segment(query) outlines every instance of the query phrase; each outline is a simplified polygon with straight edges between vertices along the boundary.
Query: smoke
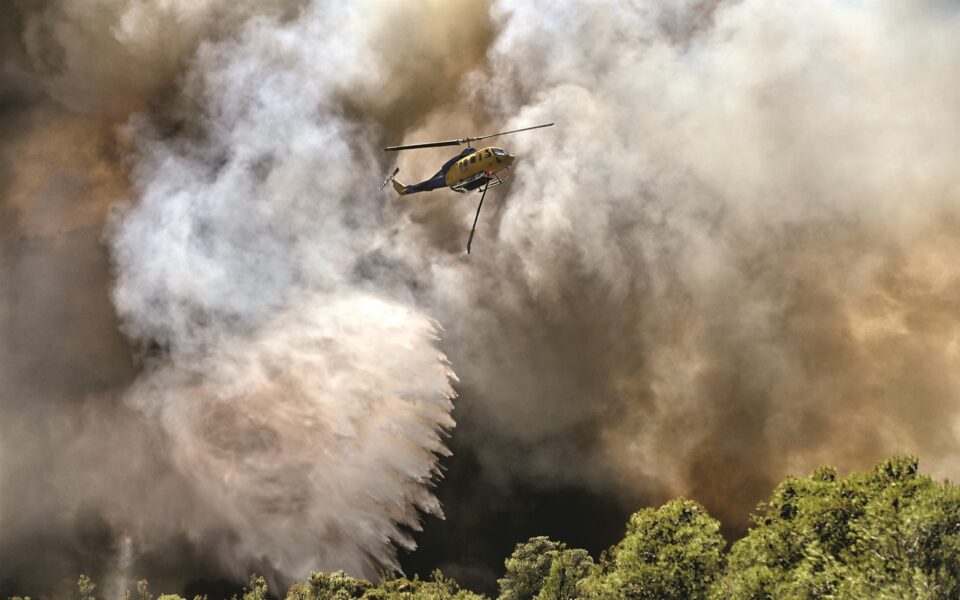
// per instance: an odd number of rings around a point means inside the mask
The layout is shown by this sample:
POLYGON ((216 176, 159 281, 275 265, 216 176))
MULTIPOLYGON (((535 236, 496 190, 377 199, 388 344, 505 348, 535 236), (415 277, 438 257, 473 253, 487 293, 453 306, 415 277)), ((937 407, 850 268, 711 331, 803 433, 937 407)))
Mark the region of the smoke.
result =
POLYGON ((116 592, 135 577, 150 576, 156 586, 176 586, 195 578, 243 580, 250 571, 265 572, 278 586, 315 569, 344 569, 369 576, 396 568, 396 546, 408 547, 424 513, 442 514, 433 494, 445 432, 453 428, 449 366, 436 346, 438 326, 415 307, 398 282, 363 275, 363 261, 389 236, 383 203, 368 192, 382 169, 372 158, 372 124, 343 113, 378 109, 382 82, 400 99, 415 82, 394 83, 377 70, 392 61, 350 50, 350 38, 363 33, 364 9, 252 3, 248 5, 104 2, 94 7, 64 2, 19 6, 6 76, 13 83, 5 123, 24 138, 4 145, 4 168, 11 174, 5 194, 4 377, 0 521, 7 525, 1 546, 6 590, 65 595, 77 573, 88 572, 116 592))
POLYGON ((544 480, 559 485, 583 483, 633 502, 686 494, 701 500, 728 524, 739 524, 778 478, 826 462, 859 469, 892 452, 918 452, 938 474, 957 476, 957 339, 960 323, 954 300, 959 273, 950 257, 956 249, 958 181, 956 174, 957 9, 948 3, 769 2, 687 3, 666 8, 650 3, 499 4, 491 10, 499 34, 490 52, 492 79, 479 95, 510 126, 556 120, 557 128, 504 140, 519 157, 515 183, 495 214, 487 214, 470 270, 448 262, 435 269, 441 321, 449 326, 450 356, 463 379, 462 428, 489 472, 500 478, 544 480))
MULTIPOLYGON (((823 463, 860 469, 893 452, 915 452, 938 475, 957 476, 957 446, 958 232, 957 9, 947 2, 766 2, 423 3, 415 12, 387 3, 62 1, 20 4, 0 22, 2 151, 0 342, 0 563, 12 591, 60 593, 79 571, 105 575, 113 588, 145 574, 161 585, 261 571, 280 584, 320 567, 370 575, 396 566, 396 546, 412 547, 423 513, 442 513, 432 493, 452 418, 452 369, 459 375, 455 445, 478 461, 470 479, 491 498, 509 498, 513 489, 583 488, 632 508, 678 494, 694 496, 735 529, 778 478, 823 463), (519 156, 510 182, 489 192, 471 257, 462 253, 476 199, 440 192, 397 200, 374 189, 390 167, 381 145, 482 133, 552 121, 558 126, 495 141, 519 156)), ((401 155, 402 175, 427 177, 447 152, 401 155)))

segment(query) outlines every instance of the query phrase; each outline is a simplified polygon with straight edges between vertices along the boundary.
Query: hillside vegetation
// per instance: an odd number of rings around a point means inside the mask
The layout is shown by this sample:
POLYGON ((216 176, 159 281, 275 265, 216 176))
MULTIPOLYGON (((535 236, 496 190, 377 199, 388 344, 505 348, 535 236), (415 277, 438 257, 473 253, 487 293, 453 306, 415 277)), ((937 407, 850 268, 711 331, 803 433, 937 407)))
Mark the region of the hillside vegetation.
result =
MULTIPOLYGON (((677 498, 658 508, 643 509, 630 517, 624 538, 595 560, 584 550, 567 548, 564 544, 541 536, 519 544, 505 563, 498 600, 728 599, 831 598, 858 599, 921 599, 960 598, 960 487, 919 474, 916 457, 894 457, 876 466, 873 471, 839 478, 833 468, 820 468, 808 477, 790 477, 777 486, 768 502, 759 505, 748 534, 729 547, 719 532, 721 526, 699 503, 677 498)), ((485 597, 462 588, 438 571, 428 579, 388 579, 375 583, 338 573, 317 573, 287 590, 286 600, 480 600, 485 597)), ((263 577, 252 577, 242 600, 264 600, 271 596, 263 577)), ((95 600, 95 585, 81 576, 78 589, 81 600, 95 600)), ((142 581, 136 594, 143 600, 154 600, 142 581)), ((156 600, 180 600, 178 596, 161 596, 156 600)))

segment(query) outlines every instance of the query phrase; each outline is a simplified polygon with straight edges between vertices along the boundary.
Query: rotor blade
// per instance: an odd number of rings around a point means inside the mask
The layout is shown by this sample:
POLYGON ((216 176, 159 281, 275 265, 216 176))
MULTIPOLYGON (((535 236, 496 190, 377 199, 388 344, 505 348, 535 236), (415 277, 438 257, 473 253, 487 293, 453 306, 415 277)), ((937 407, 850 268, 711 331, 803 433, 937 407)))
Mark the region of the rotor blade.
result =
POLYGON ((508 134, 553 126, 555 123, 551 122, 551 123, 529 127, 508 131, 477 137, 467 138, 471 141, 475 141, 508 134))
POLYGON ((384 148, 384 151, 399 151, 404 150, 425 148, 449 146, 454 146, 459 145, 463 142, 460 140, 449 140, 447 141, 409 145, 393 146, 384 148))
POLYGON ((383 151, 400 151, 405 150, 438 147, 462 145, 469 144, 474 141, 525 131, 553 126, 555 123, 550 123, 492 134, 476 137, 467 137, 455 140, 427 143, 386 147, 383 151))
POLYGON ((467 253, 470 254, 471 250, 471 246, 475 231, 480 212, 483 202, 486 193, 489 187, 489 181, 483 191, 480 202, 479 202, 474 222, 468 239, 467 248, 467 253))

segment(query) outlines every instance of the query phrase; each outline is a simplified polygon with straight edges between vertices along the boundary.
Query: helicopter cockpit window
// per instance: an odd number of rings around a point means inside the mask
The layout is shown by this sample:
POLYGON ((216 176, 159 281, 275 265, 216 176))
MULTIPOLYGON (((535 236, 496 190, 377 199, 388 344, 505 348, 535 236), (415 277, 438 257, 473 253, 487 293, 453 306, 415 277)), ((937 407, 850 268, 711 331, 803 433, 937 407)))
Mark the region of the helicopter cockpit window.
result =
POLYGON ((491 154, 491 152, 489 149, 485 151, 484 157, 486 158, 490 158, 491 154))
POLYGON ((506 154, 506 152, 501 149, 497 148, 496 147, 493 151, 495 155, 500 156, 505 156, 506 154))
POLYGON ((470 162, 471 164, 476 162, 478 156, 474 155, 472 157, 471 155, 470 162))

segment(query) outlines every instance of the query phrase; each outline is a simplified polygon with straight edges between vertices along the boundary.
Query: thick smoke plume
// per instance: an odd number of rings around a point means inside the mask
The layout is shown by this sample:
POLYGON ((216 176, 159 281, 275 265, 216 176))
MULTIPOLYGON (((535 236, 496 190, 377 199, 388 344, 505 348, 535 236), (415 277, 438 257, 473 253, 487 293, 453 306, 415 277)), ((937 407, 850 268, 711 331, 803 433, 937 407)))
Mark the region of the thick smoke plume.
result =
MULTIPOLYGON (((860 469, 893 452, 914 451, 939 475, 958 476, 958 382, 960 209, 957 8, 948 2, 815 1, 423 3, 415 12, 393 3, 58 1, 19 4, 2 19, 0 262, 0 529, 1 589, 58 592, 81 570, 105 576, 115 588, 145 574, 164 584, 264 571, 281 583, 320 567, 370 575, 396 565, 396 545, 410 546, 422 513, 441 513, 432 492, 451 419, 451 364, 460 377, 455 445, 473 454, 490 497, 523 488, 582 487, 633 508, 677 494, 693 496, 735 528, 778 478, 825 462, 860 469), (550 121, 557 127, 495 141, 519 156, 511 183, 491 191, 471 257, 462 254, 475 200, 442 192, 400 199, 373 191, 389 167, 382 144, 455 137, 550 121)), ((427 177, 446 153, 401 155, 401 178, 427 177)))
POLYGON ((511 125, 556 120, 561 124, 549 135, 517 136, 508 143, 520 156, 517 179, 469 270, 453 264, 435 266, 436 290, 453 349, 450 354, 464 380, 463 421, 493 423, 472 444, 492 472, 591 485, 638 499, 692 494, 730 523, 742 523, 749 509, 780 476, 826 462, 859 468, 891 452, 918 451, 941 474, 957 476, 957 347, 960 319, 953 297, 957 289, 958 157, 956 8, 946 3, 824 2, 689 3, 664 9, 655 3, 498 4, 492 11, 498 36, 489 54, 492 77, 478 95, 511 125))
POLYGON ((16 135, 4 149, 6 172, 4 260, 4 428, 0 433, 5 534, 0 548, 7 588, 64 595, 78 572, 92 573, 116 593, 133 577, 150 576, 156 585, 176 586, 194 578, 243 580, 250 571, 265 572, 280 585, 320 567, 369 575, 396 567, 396 545, 409 547, 423 513, 441 514, 432 493, 444 432, 452 429, 450 370, 435 344, 439 327, 416 308, 397 282, 364 276, 361 261, 384 242, 376 232, 388 226, 382 201, 367 191, 380 173, 370 146, 372 124, 343 112, 386 111, 390 87, 401 102, 416 81, 393 83, 378 70, 396 60, 350 50, 353 36, 377 34, 363 24, 364 6, 346 9, 291 3, 62 3, 20 6, 4 44, 15 50, 5 70, 10 105, 5 123, 16 135))

